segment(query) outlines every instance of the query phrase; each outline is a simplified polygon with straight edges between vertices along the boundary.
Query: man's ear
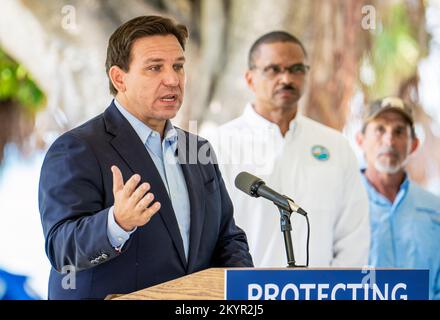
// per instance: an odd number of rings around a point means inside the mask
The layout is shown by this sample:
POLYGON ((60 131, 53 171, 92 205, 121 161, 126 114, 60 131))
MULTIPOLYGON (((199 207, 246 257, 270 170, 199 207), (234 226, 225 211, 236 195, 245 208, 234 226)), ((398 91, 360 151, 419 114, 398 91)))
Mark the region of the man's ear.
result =
POLYGON ((253 74, 251 70, 247 70, 245 74, 245 79, 248 86, 253 92, 254 90, 254 85, 253 74))
POLYGON ((364 139, 364 136, 362 132, 361 131, 357 132, 357 133, 355 137, 356 142, 359 147, 362 148, 363 143, 364 139))
POLYGON ((412 139, 411 147, 410 152, 411 155, 414 151, 415 152, 419 145, 420 141, 419 139, 415 137, 415 138, 412 139))
POLYGON ((117 90, 119 92, 125 92, 126 88, 124 80, 126 74, 120 67, 116 66, 112 66, 109 71, 109 77, 111 80, 113 85, 117 90))

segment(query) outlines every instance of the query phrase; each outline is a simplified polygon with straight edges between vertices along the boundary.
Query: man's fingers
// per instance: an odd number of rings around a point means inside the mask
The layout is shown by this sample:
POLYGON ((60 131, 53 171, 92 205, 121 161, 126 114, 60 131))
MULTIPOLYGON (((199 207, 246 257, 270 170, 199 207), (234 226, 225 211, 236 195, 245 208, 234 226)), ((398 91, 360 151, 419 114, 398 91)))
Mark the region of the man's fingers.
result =
POLYGON ((122 190, 124 186, 122 174, 120 170, 117 166, 113 165, 111 168, 111 169, 113 176, 113 193, 115 193, 120 190, 122 190))
POLYGON ((140 175, 136 174, 134 174, 125 184, 123 190, 124 194, 128 199, 132 195, 141 179, 140 175))
POLYGON ((149 191, 150 189, 150 185, 147 183, 142 183, 133 193, 130 198, 130 199, 134 205, 137 205, 140 200, 144 197, 145 193, 149 191))
POLYGON ((136 207, 141 210, 143 211, 151 204, 154 199, 154 195, 151 193, 149 193, 143 197, 138 203, 136 207))
POLYGON ((161 204, 158 202, 155 202, 155 203, 144 211, 142 215, 145 219, 147 223, 155 213, 156 214, 160 209, 161 207, 161 204))

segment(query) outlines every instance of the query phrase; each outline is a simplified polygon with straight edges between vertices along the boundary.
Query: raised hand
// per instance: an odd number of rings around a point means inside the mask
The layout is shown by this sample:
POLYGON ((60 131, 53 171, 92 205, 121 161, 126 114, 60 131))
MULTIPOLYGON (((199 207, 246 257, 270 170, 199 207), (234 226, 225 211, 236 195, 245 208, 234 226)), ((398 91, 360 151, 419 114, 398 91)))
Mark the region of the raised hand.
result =
POLYGON ((158 212, 161 206, 159 202, 155 202, 150 206, 154 199, 154 195, 151 193, 147 193, 150 189, 149 183, 143 183, 138 187, 141 177, 137 174, 134 175, 124 184, 123 178, 120 169, 116 166, 112 166, 111 170, 113 174, 113 192, 115 201, 113 214, 118 225, 127 232, 132 230, 136 227, 142 226, 146 224, 156 212, 158 212))

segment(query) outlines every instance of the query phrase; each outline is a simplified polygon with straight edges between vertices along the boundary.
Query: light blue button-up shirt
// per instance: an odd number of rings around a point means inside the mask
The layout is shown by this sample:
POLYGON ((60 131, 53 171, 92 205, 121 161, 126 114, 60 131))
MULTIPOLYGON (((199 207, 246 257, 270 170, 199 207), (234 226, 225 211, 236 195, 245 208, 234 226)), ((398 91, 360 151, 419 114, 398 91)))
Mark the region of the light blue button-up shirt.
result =
MULTIPOLYGON (((174 212, 175 212, 183 243, 186 258, 188 258, 189 246, 190 220, 190 206, 188 192, 184 176, 180 165, 177 158, 177 143, 178 135, 176 130, 172 125, 170 121, 167 121, 164 133, 164 138, 162 141, 160 134, 150 128, 130 113, 115 99, 114 102, 117 108, 128 121, 144 144, 160 175, 171 200, 174 212)), ((120 249, 136 229, 129 232, 124 231, 115 221, 113 213, 113 207, 110 208, 108 216, 108 225, 107 232, 110 243, 116 248, 120 249)))
POLYGON ((388 268, 403 268, 430 269, 430 299, 440 299, 440 198, 414 184, 406 177, 393 203, 377 191, 369 182, 363 173, 362 178, 367 190, 369 198, 371 229, 372 235, 369 261, 372 266, 388 268))

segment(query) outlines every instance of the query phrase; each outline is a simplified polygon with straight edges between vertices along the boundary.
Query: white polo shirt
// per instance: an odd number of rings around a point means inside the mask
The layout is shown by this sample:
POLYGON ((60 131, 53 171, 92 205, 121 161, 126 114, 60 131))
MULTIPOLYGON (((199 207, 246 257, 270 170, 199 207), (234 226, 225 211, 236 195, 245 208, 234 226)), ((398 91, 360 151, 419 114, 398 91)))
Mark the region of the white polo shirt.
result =
MULTIPOLYGON (((256 267, 285 267, 287 262, 284 240, 280 227, 279 212, 273 203, 263 198, 253 198, 235 188, 234 179, 242 171, 246 171, 263 179, 267 185, 282 194, 289 196, 308 213, 311 227, 310 248, 310 267, 323 266, 359 267, 367 265, 370 241, 370 235, 367 194, 361 182, 357 161, 346 139, 337 131, 298 114, 291 123, 289 130, 283 138, 277 125, 265 119, 255 112, 251 104, 247 104, 242 116, 220 127, 216 133, 208 136, 217 154, 222 174, 234 205, 234 217, 238 226, 244 229, 247 235, 251 253, 256 267)), ((306 246, 307 226, 304 217, 294 213, 291 218, 292 224, 292 239, 296 263, 303 265, 306 261, 306 246)))

